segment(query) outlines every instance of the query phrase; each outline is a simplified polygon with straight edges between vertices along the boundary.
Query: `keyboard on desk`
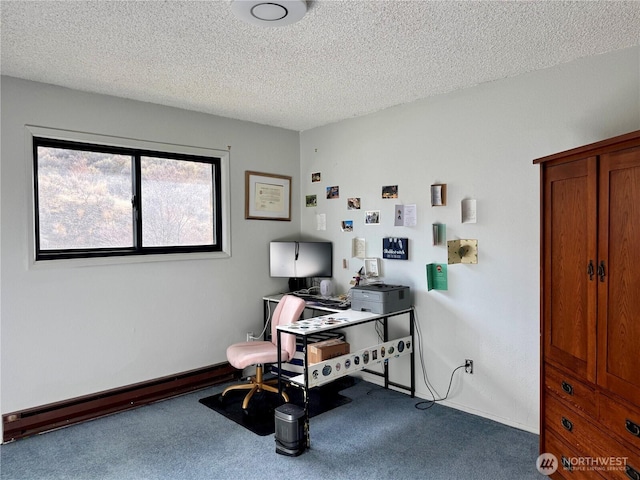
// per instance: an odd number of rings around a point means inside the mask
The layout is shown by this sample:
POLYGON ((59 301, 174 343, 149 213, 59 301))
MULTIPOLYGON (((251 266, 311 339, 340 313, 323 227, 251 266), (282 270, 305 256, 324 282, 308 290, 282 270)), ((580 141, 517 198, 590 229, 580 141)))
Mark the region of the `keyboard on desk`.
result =
POLYGON ((327 298, 315 295, 307 294, 294 293, 294 295, 305 300, 307 304, 313 306, 313 305, 325 307, 338 310, 346 310, 350 308, 350 302, 338 299, 327 298))
POLYGON ((339 300, 327 299, 315 299, 307 301, 308 303, 329 308, 341 310, 346 310, 350 308, 350 303, 343 301, 339 300))

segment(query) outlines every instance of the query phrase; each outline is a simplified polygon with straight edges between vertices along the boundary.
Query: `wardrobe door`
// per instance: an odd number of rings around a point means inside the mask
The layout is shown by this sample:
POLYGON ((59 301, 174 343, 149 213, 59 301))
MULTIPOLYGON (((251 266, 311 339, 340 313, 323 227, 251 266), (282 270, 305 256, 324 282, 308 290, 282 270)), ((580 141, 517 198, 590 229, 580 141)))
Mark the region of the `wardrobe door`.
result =
POLYGON ((640 406, 640 146, 602 155, 600 163, 599 221, 598 292, 598 384, 640 406))
POLYGON ((543 185, 543 246, 543 325, 544 359, 572 372, 581 378, 595 382, 596 356, 595 324, 596 318, 596 259, 597 157, 589 157, 577 161, 545 166, 543 185))

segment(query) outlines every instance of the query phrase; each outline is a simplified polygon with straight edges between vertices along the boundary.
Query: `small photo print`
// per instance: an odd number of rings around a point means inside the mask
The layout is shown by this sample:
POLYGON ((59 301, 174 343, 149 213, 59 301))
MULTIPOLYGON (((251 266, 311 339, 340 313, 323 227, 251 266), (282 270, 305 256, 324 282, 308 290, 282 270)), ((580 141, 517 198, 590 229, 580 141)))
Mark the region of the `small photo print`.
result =
POLYGON ((380 222, 380 211, 366 211, 365 216, 365 223, 366 225, 370 225, 379 224, 380 222))
POLYGON ((317 205, 317 195, 306 195, 306 207, 316 207, 317 205))
POLYGON ((382 189, 382 199, 398 198, 398 187, 399 186, 396 185, 392 186, 383 186, 382 189))
POLYGON ((341 222, 341 230, 344 232, 352 232, 353 230, 353 220, 345 220, 341 222))
POLYGON ((320 182, 321 180, 321 172, 311 173, 311 179, 312 183, 320 182))
POLYGON ((334 199, 339 198, 339 186, 332 186, 330 187, 326 187, 326 198, 329 199, 334 199))
POLYGON ((360 198, 354 197, 352 197, 347 199, 347 209, 350 210, 360 209, 360 198))

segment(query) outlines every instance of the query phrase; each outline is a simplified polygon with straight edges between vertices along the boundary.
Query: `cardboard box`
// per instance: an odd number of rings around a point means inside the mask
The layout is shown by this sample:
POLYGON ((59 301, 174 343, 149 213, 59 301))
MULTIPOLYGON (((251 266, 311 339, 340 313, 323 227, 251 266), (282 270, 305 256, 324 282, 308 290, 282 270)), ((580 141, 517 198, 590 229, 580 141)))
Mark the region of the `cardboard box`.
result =
POLYGON ((309 364, 312 364, 350 353, 350 345, 342 340, 336 339, 331 339, 319 342, 308 345, 308 360, 309 364))

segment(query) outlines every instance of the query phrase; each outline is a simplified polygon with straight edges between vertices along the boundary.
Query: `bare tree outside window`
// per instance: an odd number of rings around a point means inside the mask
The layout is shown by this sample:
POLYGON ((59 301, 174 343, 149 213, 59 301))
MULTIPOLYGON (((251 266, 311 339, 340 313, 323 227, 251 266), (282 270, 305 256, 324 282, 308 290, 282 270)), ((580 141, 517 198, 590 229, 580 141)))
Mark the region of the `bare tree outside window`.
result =
POLYGON ((132 158, 128 156, 45 147, 38 147, 38 192, 40 247, 45 250, 127 247, 131 247, 133 243, 131 213, 131 172, 132 158))
POLYGON ((142 181, 143 245, 150 246, 192 245, 211 244, 214 236, 213 209, 212 166, 204 163, 179 161, 161 158, 141 157, 142 181))

